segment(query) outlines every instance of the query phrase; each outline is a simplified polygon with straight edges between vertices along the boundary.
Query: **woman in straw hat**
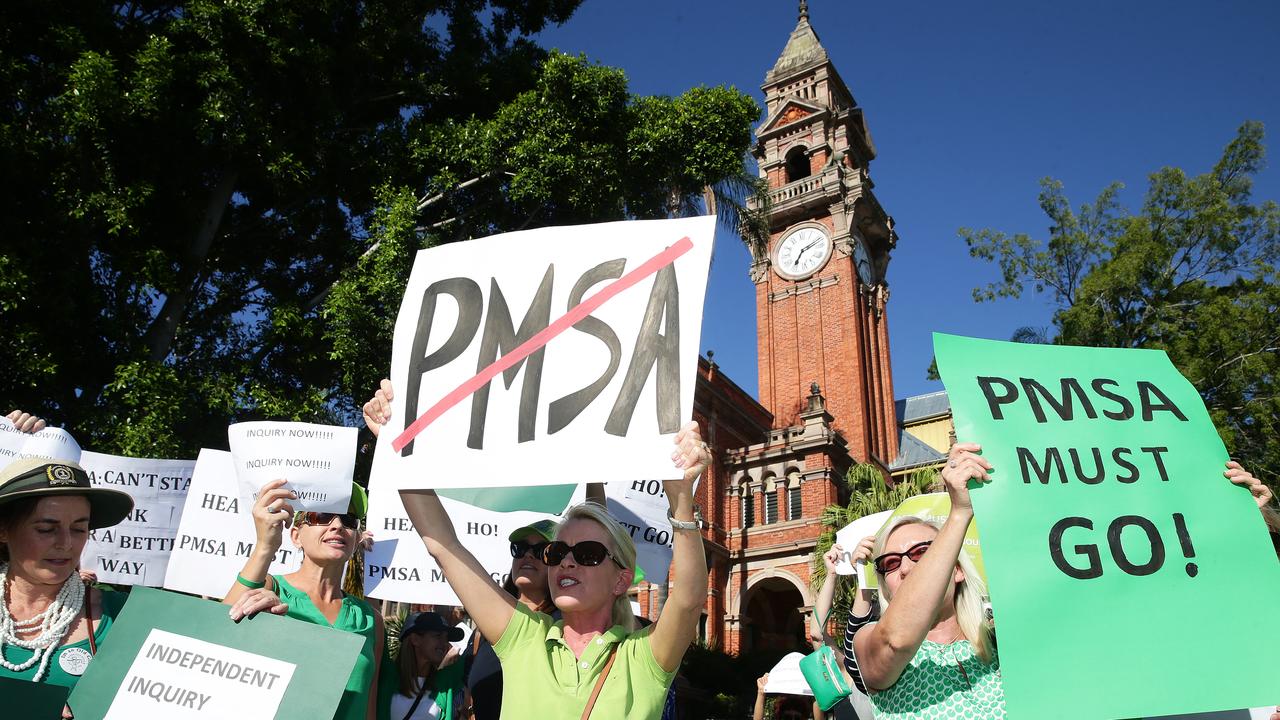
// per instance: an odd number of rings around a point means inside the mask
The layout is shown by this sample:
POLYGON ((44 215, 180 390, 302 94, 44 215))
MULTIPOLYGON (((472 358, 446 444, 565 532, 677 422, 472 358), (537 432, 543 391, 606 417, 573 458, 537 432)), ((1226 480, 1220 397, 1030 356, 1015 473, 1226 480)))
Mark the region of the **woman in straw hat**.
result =
POLYGON ((0 677, 72 687, 82 675, 123 604, 126 595, 87 587, 77 572, 80 556, 90 531, 117 525, 132 511, 133 501, 127 493, 91 486, 89 475, 76 462, 43 458, 19 458, 0 471, 0 677))

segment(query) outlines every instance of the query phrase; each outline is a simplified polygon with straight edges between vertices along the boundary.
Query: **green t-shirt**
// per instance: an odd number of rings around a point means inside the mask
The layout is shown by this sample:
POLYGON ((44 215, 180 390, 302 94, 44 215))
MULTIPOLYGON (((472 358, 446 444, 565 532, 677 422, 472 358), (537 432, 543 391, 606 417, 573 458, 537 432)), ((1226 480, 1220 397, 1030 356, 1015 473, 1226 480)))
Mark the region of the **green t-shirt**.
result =
MULTIPOLYGON (((74 667, 83 663, 71 663, 72 658, 84 658, 91 650, 88 638, 80 641, 61 646, 55 652, 48 665, 48 670, 41 682, 73 688, 83 673, 73 674, 67 672, 62 661, 62 654, 70 652, 67 664, 74 667)), ((101 589, 100 618, 94 621, 94 640, 100 646, 128 597, 126 593, 101 589)), ((27 649, 3 644, 3 655, 10 663, 20 664, 30 659, 33 652, 27 649)), ((0 665, 0 676, 16 679, 32 680, 37 672, 39 663, 24 671, 15 673, 0 665)))
POLYGON ((971 644, 966 640, 943 644, 925 640, 893 686, 870 695, 878 720, 949 720, 955 718, 981 718, 985 720, 1004 720, 1006 713, 998 657, 989 663, 983 662, 974 652, 971 644))
POLYGON ((675 674, 664 670, 655 659, 650 642, 653 625, 629 634, 617 624, 589 643, 579 659, 563 640, 563 623, 518 604, 511 620, 494 648, 502 666, 504 679, 502 717, 526 717, 535 709, 539 720, 579 720, 601 672, 615 647, 617 656, 595 705, 594 716, 643 720, 661 717, 670 684, 675 674))
POLYGON ((334 716, 334 720, 365 720, 376 667, 374 656, 376 625, 374 612, 368 602, 347 594, 335 620, 331 625, 323 614, 312 602, 306 593, 293 587, 282 576, 272 576, 275 583, 274 589, 281 601, 288 604, 287 616, 326 627, 358 634, 364 637, 363 645, 334 716))

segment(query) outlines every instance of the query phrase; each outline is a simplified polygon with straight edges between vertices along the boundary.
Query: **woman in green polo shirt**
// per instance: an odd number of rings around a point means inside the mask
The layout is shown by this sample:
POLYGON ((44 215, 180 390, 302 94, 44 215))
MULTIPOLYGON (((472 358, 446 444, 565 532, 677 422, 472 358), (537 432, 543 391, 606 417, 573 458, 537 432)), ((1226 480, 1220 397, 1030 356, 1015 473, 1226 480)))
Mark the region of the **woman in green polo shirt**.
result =
MULTIPOLYGON (((689 423, 676 434, 673 461, 684 477, 664 484, 674 531, 672 588, 661 614, 653 625, 637 631, 626 592, 634 578, 635 548, 629 533, 598 504, 587 502, 570 509, 551 544, 543 551, 552 597, 563 618, 559 621, 521 605, 494 583, 481 564, 459 540, 447 513, 434 491, 401 490, 402 503, 428 549, 484 637, 492 643, 504 669, 503 717, 524 717, 534 710, 542 720, 578 720, 595 708, 595 717, 660 718, 668 688, 686 650, 696 635, 697 625, 706 597, 707 569, 692 492, 693 484, 711 458, 696 423, 689 423)), ((364 407, 364 417, 374 431, 391 419, 391 383, 383 381, 382 388, 364 407)))

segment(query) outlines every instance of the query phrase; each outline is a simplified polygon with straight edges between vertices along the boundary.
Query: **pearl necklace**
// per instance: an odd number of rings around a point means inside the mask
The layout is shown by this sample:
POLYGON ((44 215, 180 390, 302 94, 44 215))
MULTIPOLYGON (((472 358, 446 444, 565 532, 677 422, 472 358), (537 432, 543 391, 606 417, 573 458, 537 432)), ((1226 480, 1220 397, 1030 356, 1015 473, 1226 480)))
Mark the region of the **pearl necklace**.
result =
POLYGON ((22 621, 16 621, 9 612, 6 594, 9 564, 0 562, 0 666, 14 673, 22 672, 39 663, 33 681, 38 682, 43 678, 56 648, 71 626, 78 618, 84 601, 85 585, 77 573, 73 572, 63 584, 55 598, 44 611, 22 621), (32 650, 32 657, 20 664, 10 663, 4 656, 3 651, 5 644, 32 650), (19 634, 40 627, 40 633, 31 639, 21 639, 19 634))

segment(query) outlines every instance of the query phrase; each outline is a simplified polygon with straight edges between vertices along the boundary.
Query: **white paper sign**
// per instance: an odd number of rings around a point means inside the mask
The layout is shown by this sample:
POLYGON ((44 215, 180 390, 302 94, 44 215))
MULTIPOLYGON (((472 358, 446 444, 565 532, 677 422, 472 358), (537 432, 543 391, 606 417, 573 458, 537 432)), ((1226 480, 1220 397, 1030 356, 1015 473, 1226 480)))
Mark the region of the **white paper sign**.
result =
POLYGON ((20 431, 8 418, 0 417, 0 468, 16 460, 31 457, 38 457, 75 462, 79 462, 81 458, 81 449, 73 437, 66 431, 60 428, 50 426, 34 434, 20 431))
POLYGON ((290 502, 295 511, 347 512, 350 501, 358 432, 356 428, 293 422, 249 422, 229 425, 228 436, 241 496, 252 504, 262 486, 269 481, 282 478, 288 481, 286 486, 296 492, 298 497, 290 502))
POLYGON ((892 509, 859 518, 838 531, 836 535, 836 543, 840 544, 844 550, 836 567, 837 575, 844 575, 857 574, 858 587, 867 587, 865 572, 868 563, 860 563, 855 568, 850 562, 850 557, 853 550, 863 538, 877 533, 892 514, 892 509))
POLYGON ((670 463, 671 437, 691 417, 704 294, 714 235, 715 217, 546 228, 445 245, 418 253, 397 319, 390 376, 396 389, 392 420, 379 439, 374 458, 375 471, 389 465, 401 487, 461 487, 579 483, 599 480, 600 467, 610 467, 610 480, 676 478, 680 471, 670 463))
POLYGON ((800 669, 799 664, 805 655, 797 652, 793 652, 784 656, 768 673, 769 677, 765 687, 765 692, 769 693, 813 696, 812 692, 800 669))
POLYGON ((285 692, 296 668, 294 664, 158 629, 152 629, 130 667, 103 720, 214 718, 235 718, 239 720, 270 720, 275 717, 285 692))
MULTIPOLYGON (((202 449, 197 460, 165 576, 164 588, 221 599, 235 581, 252 551, 256 538, 250 507, 239 495, 232 456, 226 451, 202 449)), ((301 566, 301 552, 291 541, 287 529, 269 571, 273 575, 289 574, 301 566)))
MULTIPOLYGON (((423 544, 403 508, 397 492, 375 479, 370 494, 368 526, 375 536, 374 549, 365 556, 365 591, 370 597, 402 602, 455 605, 460 603, 423 544)), ((634 490, 642 481, 606 484, 606 499, 610 514, 629 530, 637 549, 637 563, 645 570, 647 582, 662 584, 667 582, 673 552, 671 525, 666 519, 667 500, 663 494, 656 498, 634 490)), ((442 498, 457 533, 495 582, 501 584, 510 572, 511 562, 508 537, 513 530, 543 519, 561 522, 562 516, 528 511, 495 512, 446 498, 442 498)), ((585 492, 581 485, 570 500, 570 505, 583 501, 585 492)))
POLYGON ((102 583, 162 587, 195 464, 195 460, 156 460, 131 458, 84 451, 80 463, 89 475, 92 485, 127 492, 135 502, 133 512, 117 526, 92 530, 81 556, 81 568, 94 571, 102 583))

